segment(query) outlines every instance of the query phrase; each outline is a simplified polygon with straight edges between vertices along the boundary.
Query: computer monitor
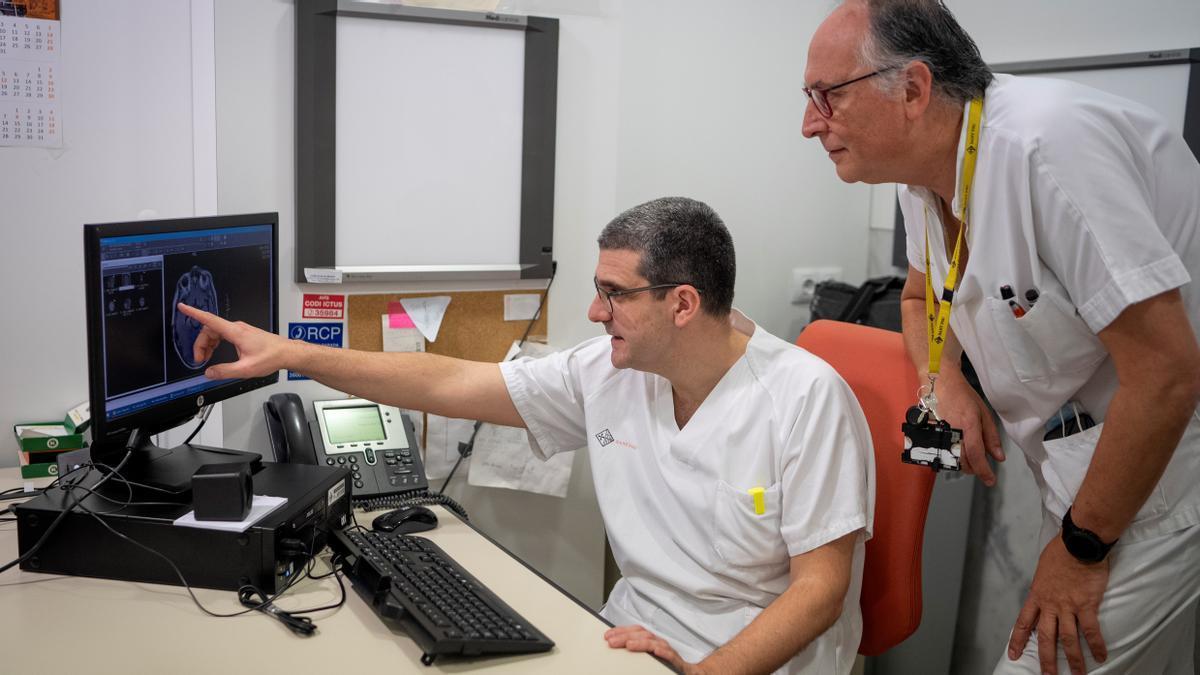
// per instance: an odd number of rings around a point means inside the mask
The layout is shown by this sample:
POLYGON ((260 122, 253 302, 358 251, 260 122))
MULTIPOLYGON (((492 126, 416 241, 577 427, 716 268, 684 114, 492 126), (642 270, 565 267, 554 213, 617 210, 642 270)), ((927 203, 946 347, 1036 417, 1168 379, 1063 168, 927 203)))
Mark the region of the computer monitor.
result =
POLYGON ((278 373, 254 379, 210 380, 205 377, 206 367, 238 359, 233 345, 222 343, 207 361, 197 361, 192 348, 202 326, 177 310, 180 301, 232 321, 241 321, 274 333, 278 326, 278 296, 277 213, 254 214, 86 225, 84 229, 89 377, 93 462, 113 465, 130 449, 133 453, 120 472, 125 479, 175 493, 187 493, 194 470, 208 463, 258 462, 259 455, 190 445, 160 449, 149 442, 151 436, 191 420, 206 406, 278 381, 278 373))

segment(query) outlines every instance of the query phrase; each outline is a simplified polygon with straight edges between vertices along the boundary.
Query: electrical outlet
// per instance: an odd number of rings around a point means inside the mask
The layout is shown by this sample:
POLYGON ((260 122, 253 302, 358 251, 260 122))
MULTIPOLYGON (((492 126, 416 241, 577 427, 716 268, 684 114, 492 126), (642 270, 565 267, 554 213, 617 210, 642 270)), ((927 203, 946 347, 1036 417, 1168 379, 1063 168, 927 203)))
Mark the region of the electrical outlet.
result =
POLYGON ((795 268, 792 270, 791 293, 791 302, 794 304, 802 304, 811 301, 814 293, 815 287, 818 281, 817 268, 795 268))
POLYGON ((811 301, 817 284, 824 281, 841 279, 842 269, 838 267, 823 267, 821 268, 796 268, 792 269, 791 294, 791 303, 796 304, 803 304, 811 301))

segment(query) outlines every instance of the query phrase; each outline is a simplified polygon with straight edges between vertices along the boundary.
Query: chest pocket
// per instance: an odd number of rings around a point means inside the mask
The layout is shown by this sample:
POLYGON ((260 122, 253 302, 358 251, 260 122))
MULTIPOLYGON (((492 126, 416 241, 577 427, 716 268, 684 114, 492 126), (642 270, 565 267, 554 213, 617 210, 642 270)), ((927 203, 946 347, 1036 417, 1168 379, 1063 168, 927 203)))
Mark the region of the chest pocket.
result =
MULTIPOLYGON (((734 487, 723 481, 717 481, 714 515, 714 548, 722 561, 733 568, 776 567, 788 564, 787 550, 781 535, 781 492, 779 483, 764 490, 764 511, 761 515, 755 512, 754 498, 745 490, 734 487)), ((760 576, 746 569, 752 577, 760 576)), ((734 576, 746 576, 735 571, 734 576)))
POLYGON ((1019 318, 1015 317, 1006 301, 991 296, 985 300, 998 336, 1011 360, 1014 371, 1021 382, 1028 383, 1050 380, 1058 376, 1075 376, 1081 385, 1107 355, 1103 345, 1069 303, 1054 293, 1044 293, 1025 315, 1019 318))

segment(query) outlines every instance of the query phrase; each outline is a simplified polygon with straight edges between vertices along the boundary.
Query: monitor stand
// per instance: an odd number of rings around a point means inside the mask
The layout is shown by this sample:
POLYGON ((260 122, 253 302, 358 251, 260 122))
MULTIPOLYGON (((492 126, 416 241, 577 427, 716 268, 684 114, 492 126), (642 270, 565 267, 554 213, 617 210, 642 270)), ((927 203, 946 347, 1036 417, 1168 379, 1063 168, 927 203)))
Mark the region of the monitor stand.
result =
MULTIPOLYGON (((124 484, 118 478, 123 478, 131 484, 134 490, 158 500, 190 501, 192 475, 204 465, 242 463, 247 464, 251 475, 262 469, 261 454, 189 444, 168 448, 156 447, 147 438, 143 443, 132 449, 130 457, 118 474, 108 481, 113 490, 124 490, 124 484)), ((105 464, 111 469, 124 457, 125 450, 112 449, 98 457, 93 453, 93 461, 105 464)))

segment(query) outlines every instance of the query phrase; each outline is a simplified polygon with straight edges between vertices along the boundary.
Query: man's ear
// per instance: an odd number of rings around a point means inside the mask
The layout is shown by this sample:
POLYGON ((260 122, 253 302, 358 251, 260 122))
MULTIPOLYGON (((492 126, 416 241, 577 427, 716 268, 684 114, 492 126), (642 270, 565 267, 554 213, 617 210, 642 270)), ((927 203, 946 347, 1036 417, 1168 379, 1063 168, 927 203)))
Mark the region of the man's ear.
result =
POLYGON ((906 118, 911 121, 918 119, 922 116, 930 104, 933 94, 933 87, 932 74, 927 64, 921 61, 911 61, 904 69, 904 97, 903 101, 905 108, 906 118))
POLYGON ((701 299, 699 293, 693 286, 686 284, 672 289, 673 303, 673 317, 676 327, 682 328, 701 314, 701 299))

